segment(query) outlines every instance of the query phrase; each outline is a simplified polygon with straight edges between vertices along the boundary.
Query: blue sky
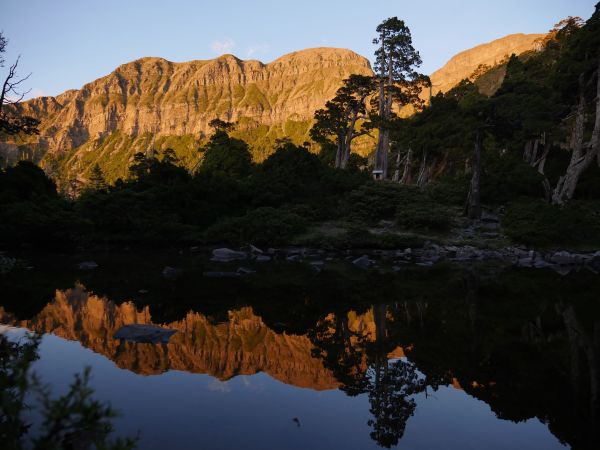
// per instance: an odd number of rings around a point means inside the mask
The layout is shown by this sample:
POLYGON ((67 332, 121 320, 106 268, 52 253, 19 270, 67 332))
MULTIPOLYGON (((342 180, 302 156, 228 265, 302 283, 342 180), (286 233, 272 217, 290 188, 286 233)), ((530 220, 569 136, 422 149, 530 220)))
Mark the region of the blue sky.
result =
MULTIPOLYGON (((420 51, 423 61, 422 71, 429 74, 441 66, 452 56, 460 51, 511 33, 534 33, 545 32, 561 19, 569 15, 590 18, 597 0, 514 0, 492 1, 481 0, 447 1, 363 0, 305 0, 290 2, 282 0, 162 0, 1 0, 0 28, 10 40, 6 60, 10 63, 18 54, 22 55, 21 74, 32 72, 28 87, 32 89, 30 96, 43 95, 56 95, 68 89, 76 88, 110 72, 120 64, 145 56, 159 56, 174 61, 212 58, 223 53, 232 53, 243 59, 253 58, 268 62, 286 53, 305 48, 324 46, 349 48, 367 57, 372 58, 375 28, 386 17, 397 16, 405 21, 412 31, 415 47, 420 51)), ((4 75, 6 67, 0 73, 4 75)))

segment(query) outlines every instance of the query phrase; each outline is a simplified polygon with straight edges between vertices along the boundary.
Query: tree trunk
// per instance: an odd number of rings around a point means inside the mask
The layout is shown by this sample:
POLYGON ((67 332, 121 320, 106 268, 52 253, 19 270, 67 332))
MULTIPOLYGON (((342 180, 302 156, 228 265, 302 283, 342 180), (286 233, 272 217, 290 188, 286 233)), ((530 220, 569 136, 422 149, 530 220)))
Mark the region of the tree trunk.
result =
POLYGON ((528 165, 531 161, 532 143, 532 141, 528 139, 525 144, 524 149, 523 155, 523 159, 528 165))
POLYGON ((337 147, 335 161, 334 167, 336 168, 340 168, 342 163, 343 156, 344 150, 344 140, 342 136, 338 136, 337 141, 337 147))
POLYGON ((399 150, 397 156, 396 160, 396 164, 394 174, 392 180, 394 182, 399 182, 400 180, 400 175, 401 157, 401 153, 399 150))
POLYGON ((599 58, 597 77, 595 118, 594 127, 591 140, 588 145, 584 145, 585 117, 585 109, 586 103, 584 89, 585 84, 583 74, 579 76, 579 98, 573 132, 571 141, 572 153, 568 168, 565 175, 561 176, 553 193, 552 198, 552 203, 557 204, 562 204, 569 200, 573 197, 579 179, 584 171, 599 157, 600 143, 600 60, 599 58))
POLYGON ((467 205, 467 211, 469 219, 474 220, 481 220, 481 199, 480 201, 481 194, 480 190, 482 163, 483 133, 483 129, 478 129, 476 134, 474 155, 470 188, 467 205))
MULTIPOLYGON (((384 147, 383 143, 384 129, 383 125, 380 124, 378 128, 378 141, 376 150, 375 159, 374 170, 382 170, 383 161, 382 160, 382 155, 384 147)), ((385 98, 384 79, 380 77, 379 84, 379 119, 384 121, 385 109, 385 98)))
POLYGON ((403 174, 401 179, 400 180, 400 184, 407 185, 411 183, 412 179, 412 150, 410 147, 406 156, 403 174))
POLYGON ((417 179, 417 183, 416 183, 419 188, 422 188, 427 182, 428 175, 427 158, 427 152, 425 149, 422 156, 419 170, 419 174, 417 179))

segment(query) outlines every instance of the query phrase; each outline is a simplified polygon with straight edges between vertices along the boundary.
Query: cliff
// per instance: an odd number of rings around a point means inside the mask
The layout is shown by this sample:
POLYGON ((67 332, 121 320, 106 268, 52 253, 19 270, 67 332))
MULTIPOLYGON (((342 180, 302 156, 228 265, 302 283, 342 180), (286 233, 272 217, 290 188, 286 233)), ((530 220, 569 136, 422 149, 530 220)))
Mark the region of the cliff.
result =
MULTIPOLYGON (((153 138, 156 149, 173 148, 184 164, 192 168, 198 161, 197 149, 211 131, 208 124, 214 117, 238 123, 233 135, 249 143, 255 160, 260 161, 269 155, 277 138, 287 137, 299 145, 308 140, 314 112, 332 98, 344 79, 353 73, 368 75, 373 73, 367 59, 349 50, 333 48, 314 48, 287 54, 267 65, 255 60, 243 61, 232 55, 224 55, 215 59, 175 63, 156 57, 143 58, 123 65, 108 75, 85 85, 81 89, 68 91, 56 97, 40 97, 18 104, 18 112, 38 118, 41 122, 40 136, 0 143, 0 152, 9 162, 24 157, 39 161, 51 175, 64 179, 78 177, 84 182, 95 164, 100 165, 109 181, 125 176, 135 152, 146 151, 153 138)), ((479 82, 480 89, 489 95, 499 87, 504 76, 502 62, 512 53, 520 54, 538 48, 541 34, 513 34, 465 51, 450 59, 446 65, 432 74, 432 93, 446 92, 481 66, 494 69, 479 82)), ((372 149, 372 140, 365 139, 354 144, 354 150, 366 156, 372 149)), ((404 108, 402 115, 411 114, 411 108, 404 108)), ((430 92, 423 92, 423 98, 427 99, 430 92)))
MULTIPOLYGON (((512 34, 477 46, 459 53, 453 57, 441 68, 430 75, 433 95, 439 92, 447 92, 455 86, 462 80, 471 76, 479 66, 486 66, 490 68, 496 67, 509 58, 511 54, 521 55, 521 54, 538 49, 544 34, 512 34)), ((499 87, 501 83, 501 79, 497 86, 499 87)), ((503 71, 501 77, 505 77, 503 71)))
POLYGON ((174 63, 161 58, 144 58, 122 65, 110 74, 85 85, 81 89, 68 91, 56 97, 41 97, 19 104, 19 112, 41 119, 40 137, 26 143, 49 166, 53 160, 59 160, 61 170, 78 169, 81 173, 98 161, 102 167, 115 162, 121 169, 108 167, 109 175, 122 176, 134 152, 146 149, 150 134, 158 138, 157 147, 172 146, 183 159, 197 157, 196 148, 210 130, 208 123, 216 117, 238 123, 236 134, 249 141, 257 160, 264 158, 269 147, 277 137, 289 136, 298 143, 307 140, 313 114, 335 95, 343 80, 353 73, 372 74, 368 60, 349 50, 330 48, 316 48, 290 53, 266 65, 256 60, 243 61, 232 55, 226 55, 210 60, 174 63))

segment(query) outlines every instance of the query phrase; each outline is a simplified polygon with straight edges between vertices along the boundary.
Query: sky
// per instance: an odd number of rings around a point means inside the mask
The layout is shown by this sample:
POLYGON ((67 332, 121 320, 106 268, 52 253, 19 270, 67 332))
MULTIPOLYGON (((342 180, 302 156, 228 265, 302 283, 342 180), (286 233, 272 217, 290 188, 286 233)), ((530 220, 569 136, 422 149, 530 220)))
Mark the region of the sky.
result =
MULTIPOLYGON (((377 25, 386 18, 396 16, 405 21, 412 33, 414 45, 423 59, 422 72, 428 74, 436 70, 455 54, 482 43, 513 33, 542 33, 567 16, 590 17, 598 0, 431 0, 427 1, 407 0, 302 0, 293 2, 281 0, 0 0, 0 29, 10 41, 5 58, 8 64, 21 54, 20 75, 32 74, 27 81, 28 97, 58 94, 68 89, 74 89, 109 73, 121 64, 146 56, 159 56, 175 62, 213 58, 224 53, 231 53, 242 59, 257 59, 266 63, 292 51, 322 46, 348 48, 372 60, 374 48, 372 43, 377 25)), ((0 76, 4 76, 8 67, 0 68, 0 76)))

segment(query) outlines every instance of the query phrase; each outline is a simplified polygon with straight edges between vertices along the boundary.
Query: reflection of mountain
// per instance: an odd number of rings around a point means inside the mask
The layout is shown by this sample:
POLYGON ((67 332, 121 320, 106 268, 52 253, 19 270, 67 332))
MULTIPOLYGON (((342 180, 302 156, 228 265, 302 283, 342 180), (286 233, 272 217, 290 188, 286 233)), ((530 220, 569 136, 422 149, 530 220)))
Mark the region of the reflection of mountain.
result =
MULTIPOLYGON (((82 345, 108 357, 120 367, 142 374, 155 374, 170 370, 179 370, 196 373, 206 373, 223 380, 239 375, 265 372, 274 378, 288 384, 320 390, 337 388, 339 384, 331 372, 324 367, 321 360, 311 355, 312 345, 308 337, 298 335, 278 334, 271 330, 249 307, 229 312, 229 322, 213 324, 202 314, 190 312, 181 320, 164 325, 169 328, 178 330, 167 345, 138 344, 113 340, 113 334, 123 325, 134 323, 152 323, 148 306, 138 311, 133 303, 127 302, 119 305, 78 288, 56 292, 56 298, 31 320, 20 322, 19 325, 40 333, 51 333, 67 339, 79 341, 82 345)), ((360 316, 350 312, 349 319, 354 329, 368 338, 373 335, 374 326, 371 313, 360 316)), ((400 348, 389 356, 402 356, 400 348)))

